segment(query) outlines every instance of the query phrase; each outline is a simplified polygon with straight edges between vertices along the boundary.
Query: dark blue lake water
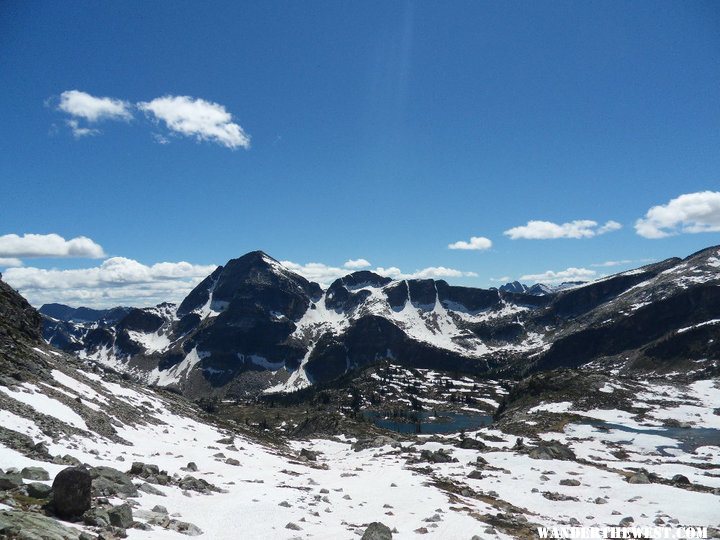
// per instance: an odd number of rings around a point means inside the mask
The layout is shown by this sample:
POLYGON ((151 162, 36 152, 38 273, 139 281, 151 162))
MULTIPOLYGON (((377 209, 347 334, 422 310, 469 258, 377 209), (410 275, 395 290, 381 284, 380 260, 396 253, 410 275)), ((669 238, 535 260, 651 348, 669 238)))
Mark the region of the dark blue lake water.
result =
POLYGON ((492 423, 492 416, 480 413, 464 412, 438 412, 436 417, 431 411, 408 412, 406 416, 400 417, 388 416, 372 411, 364 411, 364 416, 369 419, 378 427, 392 431, 402 433, 440 434, 458 432, 462 430, 474 430, 492 423))

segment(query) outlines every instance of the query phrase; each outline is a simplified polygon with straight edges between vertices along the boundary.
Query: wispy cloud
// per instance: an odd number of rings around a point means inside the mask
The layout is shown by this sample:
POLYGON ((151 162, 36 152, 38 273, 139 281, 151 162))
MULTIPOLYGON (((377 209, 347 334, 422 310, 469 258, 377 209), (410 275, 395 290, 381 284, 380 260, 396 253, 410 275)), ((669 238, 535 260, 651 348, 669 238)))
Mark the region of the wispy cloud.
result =
POLYGON ((475 237, 471 237, 469 242, 467 241, 459 241, 449 244, 448 248, 452 250, 486 250, 492 247, 492 241, 485 237, 475 237))
POLYGON ((105 260, 97 267, 70 270, 44 269, 29 267, 9 268, 3 274, 3 279, 9 284, 20 291, 32 304, 37 305, 50 302, 61 302, 76 306, 105 307, 120 305, 145 306, 167 301, 180 301, 203 279, 215 269, 215 265, 194 265, 187 262, 163 262, 148 266, 131 259, 120 257, 114 257, 105 260))
POLYGON ((137 104, 139 109, 151 115, 154 119, 163 121, 170 131, 182 135, 196 138, 202 141, 212 141, 232 149, 241 147, 246 149, 250 147, 250 138, 238 124, 233 121, 233 117, 222 105, 189 96, 164 96, 148 102, 141 102, 137 104))
POLYGON ((598 222, 591 220, 576 220, 561 224, 545 221, 532 220, 523 226, 514 227, 505 231, 504 234, 512 239, 554 239, 567 238, 572 239, 589 238, 601 235, 610 232, 618 230, 623 227, 620 223, 611 220, 600 226, 598 222))
POLYGON ((534 282, 550 284, 557 284, 570 281, 588 281, 593 280, 599 277, 596 271, 585 268, 570 267, 564 270, 558 271, 549 270, 538 274, 527 274, 520 277, 520 281, 534 282))
POLYGON ((636 261, 630 260, 612 260, 599 263, 594 263, 589 266, 596 267, 613 267, 627 265, 634 263, 636 261))
POLYGON ((88 136, 92 136, 100 134, 100 130, 92 128, 85 127, 81 127, 78 120, 72 119, 66 121, 66 125, 70 128, 73 134, 77 138, 88 136))
POLYGON ((636 233, 643 237, 651 239, 663 238, 681 233, 692 233, 715 232, 720 231, 720 192, 705 191, 695 193, 683 194, 663 205, 654 206, 647 211, 645 217, 637 220, 635 226, 636 233))
POLYGON ((57 234, 25 234, 21 236, 14 234, 0 235, 0 257, 10 257, 18 259, 47 257, 52 258, 66 258, 70 257, 89 258, 101 258, 105 256, 103 248, 91 239, 83 236, 76 237, 68 240, 57 234))

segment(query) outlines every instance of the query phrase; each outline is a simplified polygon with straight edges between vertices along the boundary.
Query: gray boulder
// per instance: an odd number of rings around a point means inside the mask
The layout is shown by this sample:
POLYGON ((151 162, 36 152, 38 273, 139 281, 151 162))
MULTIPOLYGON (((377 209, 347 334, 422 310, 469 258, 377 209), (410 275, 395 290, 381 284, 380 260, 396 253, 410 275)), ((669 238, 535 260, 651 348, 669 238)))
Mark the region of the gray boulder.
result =
POLYGON ((166 494, 157 488, 156 488, 152 485, 148 483, 144 483, 137 488, 138 490, 149 494, 161 496, 166 496, 166 494))
POLYGON ((97 495, 104 496, 123 495, 129 497, 137 497, 138 493, 137 489, 133 483, 131 477, 113 468, 105 466, 91 468, 90 473, 92 477, 92 489, 97 495))
POLYGON ((550 460, 550 459, 565 460, 575 460, 576 457, 573 451, 568 447, 558 441, 544 441, 527 451, 529 457, 533 459, 550 460))
POLYGON ((52 492, 52 487, 46 484, 38 482, 33 482, 26 485, 25 487, 29 496, 33 498, 40 499, 45 499, 49 498, 52 492))
POLYGON ((43 481, 50 480, 49 474, 44 468, 38 467, 24 467, 21 472, 22 478, 30 480, 39 480, 43 481))
POLYGON ((23 486, 23 481, 21 475, 17 473, 7 472, 0 475, 0 490, 9 490, 17 488, 23 486))
POLYGON ((633 484, 647 484, 651 483, 651 482, 647 475, 643 472, 639 472, 632 475, 627 479, 628 483, 633 484))
POLYGON ((110 518, 107 510, 100 508, 91 508, 83 514, 83 521, 86 525, 102 527, 103 528, 110 526, 110 518))
POLYGON ((113 507, 107 510, 111 525, 125 529, 132 527, 133 522, 132 508, 126 503, 121 505, 113 507))
POLYGON ((391 529, 387 526, 380 522, 373 522, 368 526, 363 535, 361 540, 392 540, 392 533, 391 529))

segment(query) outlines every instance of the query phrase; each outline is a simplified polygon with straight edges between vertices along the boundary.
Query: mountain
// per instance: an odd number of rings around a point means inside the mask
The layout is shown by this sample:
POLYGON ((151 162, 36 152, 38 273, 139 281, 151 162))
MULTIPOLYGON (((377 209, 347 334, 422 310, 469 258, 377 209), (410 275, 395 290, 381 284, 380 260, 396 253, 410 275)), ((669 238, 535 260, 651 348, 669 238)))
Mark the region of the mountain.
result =
POLYGON ((45 340, 75 354, 129 373, 149 383, 175 387, 192 397, 215 395, 240 397, 301 388, 314 383, 324 383, 383 359, 402 366, 477 374, 499 374, 519 376, 540 370, 599 362, 628 369, 672 369, 677 363, 720 356, 720 286, 720 248, 714 246, 683 259, 674 258, 591 282, 542 290, 512 286, 513 290, 454 287, 442 280, 416 279, 395 281, 368 271, 355 272, 335 281, 325 291, 259 250, 230 261, 202 281, 178 306, 162 304, 153 308, 131 309, 121 320, 86 323, 62 321, 69 339, 59 338, 58 323, 45 318, 45 340))

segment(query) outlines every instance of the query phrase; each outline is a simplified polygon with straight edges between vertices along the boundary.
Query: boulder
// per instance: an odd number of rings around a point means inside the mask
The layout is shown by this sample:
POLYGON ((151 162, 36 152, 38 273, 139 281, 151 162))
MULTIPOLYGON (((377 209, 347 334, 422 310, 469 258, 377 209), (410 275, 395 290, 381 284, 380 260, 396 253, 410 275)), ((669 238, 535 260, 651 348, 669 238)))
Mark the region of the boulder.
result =
POLYGON ((434 463, 444 463, 457 462, 458 460, 451 455, 446 449, 440 449, 436 451, 422 450, 420 458, 423 461, 434 463))
POLYGON ((91 496, 92 478, 89 471, 84 467, 69 467, 59 472, 54 479, 52 487, 53 495, 53 506, 56 514, 61 518, 72 519, 82 516, 91 506, 91 496))
POLYGON ((565 460, 575 460, 575 454, 571 449, 558 441, 542 441, 536 446, 527 451, 529 457, 533 459, 539 459, 546 460, 550 459, 565 460))
POLYGON ((52 491, 52 487, 46 484, 38 482, 33 482, 26 485, 25 487, 29 496, 33 498, 40 499, 46 499, 50 497, 52 491))
POLYGON ((629 477, 627 480, 628 483, 633 484, 647 484, 651 483, 651 482, 647 475, 643 472, 637 472, 629 477))
POLYGON ((179 483, 179 487, 184 490, 200 492, 201 493, 208 493, 211 491, 218 491, 218 488, 215 486, 202 479, 197 478, 190 475, 186 475, 179 483))
POLYGON ((90 472, 92 479, 92 489, 98 495, 105 496, 122 495, 130 497, 137 497, 138 493, 137 489, 133 483, 131 477, 113 468, 105 466, 91 468, 90 472))
POLYGON ((166 496, 166 494, 157 488, 152 485, 148 483, 142 483, 137 489, 142 492, 154 495, 161 496, 166 496))
POLYGON ((392 533, 391 529, 387 526, 380 522, 372 522, 366 529, 362 536, 361 540, 392 540, 392 533))
POLYGON ((114 506, 107 511, 111 525, 121 528, 126 529, 132 526, 133 521, 132 508, 126 503, 118 506, 114 506))
POLYGON ((110 526, 110 518, 107 510, 100 508, 92 508, 83 513, 83 522, 87 525, 100 527, 104 528, 110 526))
POLYGON ((23 486, 23 481, 21 475, 17 473, 7 472, 0 475, 0 490, 9 490, 17 488, 23 486))
POLYGON ((562 479, 559 483, 564 486, 580 486, 581 484, 578 480, 574 479, 562 479))
POLYGON ((130 470, 127 474, 145 477, 152 476, 156 476, 160 474, 160 470, 158 466, 153 464, 147 464, 140 462, 133 462, 130 470))
POLYGON ((30 480, 39 480, 43 481, 50 480, 49 474, 44 468, 38 467, 24 467, 21 472, 22 478, 30 480))
POLYGON ((672 481, 674 484, 678 484, 687 485, 691 483, 689 479, 684 475, 680 474, 676 474, 678 475, 673 476, 672 481))
POLYGON ((318 452, 312 451, 308 449, 304 448, 302 448, 300 452, 300 456, 301 458, 305 458, 309 461, 316 461, 318 456, 318 452))

